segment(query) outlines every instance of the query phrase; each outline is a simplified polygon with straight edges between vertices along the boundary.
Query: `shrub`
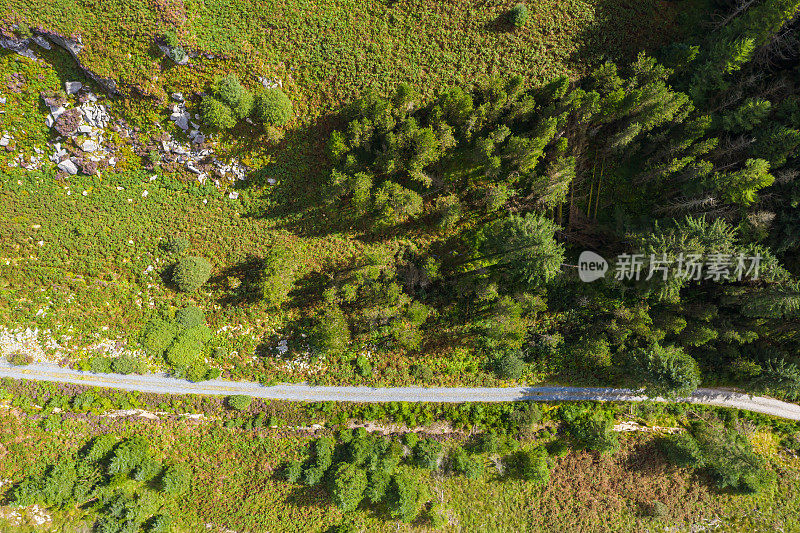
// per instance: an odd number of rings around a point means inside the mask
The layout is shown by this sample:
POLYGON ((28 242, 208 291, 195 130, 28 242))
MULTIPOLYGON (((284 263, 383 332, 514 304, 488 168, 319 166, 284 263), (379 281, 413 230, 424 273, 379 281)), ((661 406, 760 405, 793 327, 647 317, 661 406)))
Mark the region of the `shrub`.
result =
POLYGON ((568 430, 577 443, 586 449, 606 453, 614 453, 619 447, 619 442, 616 434, 612 430, 613 418, 610 414, 598 410, 588 409, 572 406, 567 406, 562 409, 561 413, 568 430))
POLYGON ((166 45, 171 48, 179 46, 179 40, 177 36, 174 31, 166 31, 163 36, 163 40, 166 45))
POLYGON ((175 317, 177 323, 184 328, 189 328, 197 326, 204 325, 206 321, 204 313, 202 310, 195 306, 190 305, 177 311, 175 317))
POLYGON ((184 237, 171 237, 167 239, 164 245, 165 250, 173 254, 179 254, 184 252, 190 247, 190 242, 184 237))
POLYGON ((659 440, 659 446, 665 454, 670 462, 681 468, 694 468, 700 465, 702 460, 702 454, 699 446, 697 442, 690 434, 683 433, 674 434, 659 440))
POLYGON ((416 445, 419 440, 419 438, 417 434, 413 432, 408 432, 403 435, 403 443, 410 448, 412 448, 416 445))
POLYGON ((520 452, 514 459, 516 469, 521 477, 526 480, 532 482, 536 485, 543 486, 549 484, 550 474, 550 470, 547 453, 543 448, 536 448, 532 450, 520 452))
POLYGON ((291 119, 293 112, 292 102, 282 90, 277 88, 265 89, 256 95, 254 103, 254 114, 256 119, 265 123, 279 126, 285 124, 291 119))
POLYGON ((476 447, 476 450, 482 453, 497 454, 502 454, 507 452, 514 444, 514 440, 504 433, 498 433, 494 431, 488 431, 479 436, 476 447))
POLYGON ((424 383, 433 381, 434 377, 434 373, 432 369, 427 365, 423 364, 414 364, 410 366, 409 371, 410 374, 416 381, 424 383))
POLYGON ((453 470, 458 473, 463 475, 469 479, 477 479, 483 474, 483 464, 478 458, 472 457, 460 446, 452 450, 450 459, 453 470))
POLYGON ((287 481, 292 483, 296 483, 300 478, 302 474, 302 462, 298 460, 291 460, 285 465, 283 473, 284 477, 287 481))
POLYGON ((207 95, 202 98, 200 108, 200 112, 203 122, 208 125, 219 130, 227 130, 233 128, 236 124, 236 120, 233 112, 229 107, 219 100, 211 96, 207 95))
POLYGON ((569 451, 567 444, 560 440, 556 440, 548 444, 546 448, 549 455, 555 457, 559 457, 567 455, 569 451))
POLYGON ((149 322, 145 329, 143 337, 142 344, 148 354, 153 357, 160 357, 174 341, 179 329, 174 323, 159 319, 154 319, 149 322))
POLYGON ((355 361, 355 365, 358 372, 362 377, 368 377, 372 375, 372 366, 367 358, 362 353, 356 357, 355 361))
POLYGON ((312 340, 317 351, 323 354, 337 354, 343 352, 346 348, 350 341, 350 331, 348 323, 343 311, 338 305, 330 304, 324 307, 318 319, 312 332, 312 340))
POLYGON ((746 436, 733 429, 729 429, 717 424, 701 424, 693 429, 693 433, 702 451, 702 466, 706 468, 714 475, 718 487, 722 489, 728 488, 745 493, 756 493, 773 482, 775 478, 774 473, 768 470, 766 460, 755 451, 746 436))
POLYGON ((188 492, 191 480, 191 471, 186 465, 180 464, 169 466, 165 471, 162 480, 162 489, 164 493, 176 496, 184 495, 188 492))
POLYGON ((526 5, 518 3, 510 10, 509 15, 509 19, 511 23, 516 28, 522 28, 527 22, 529 18, 529 11, 526 5))
POLYGON ((207 326, 196 326, 186 330, 180 334, 166 352, 165 357, 168 363, 176 368, 185 370, 195 364, 199 363, 201 354, 205 345, 213 335, 207 326))
POLYGON ((217 79, 212 86, 212 91, 215 97, 228 106, 238 119, 242 119, 250 115, 253 109, 253 95, 243 87, 235 74, 228 74, 227 76, 217 79))
POLYGON ((207 281, 210 277, 212 267, 209 261, 204 258, 198 257, 185 257, 178 261, 174 268, 173 274, 172 278, 178 289, 184 292, 194 292, 207 281))
POLYGON ((414 447, 413 459, 416 465, 431 470, 436 470, 438 467, 438 463, 442 449, 442 445, 437 441, 430 439, 422 439, 414 447))
POLYGON ((387 495, 387 501, 390 515, 395 518, 399 518, 405 522, 410 523, 417 517, 423 504, 427 498, 426 488, 421 484, 419 480, 406 474, 399 474, 392 477, 387 495))
POLYGON ((367 486, 367 475, 365 471, 352 464, 340 463, 333 474, 332 489, 331 494, 333 502, 338 508, 344 512, 354 511, 363 498, 365 490, 367 486))
POLYGON ((11 365, 18 366, 23 366, 31 364, 35 360, 31 355, 20 352, 15 352, 8 356, 8 361, 11 365))
POLYGON ((186 372, 186 378, 193 382, 199 382, 214 378, 210 377, 211 371, 208 366, 203 363, 196 363, 190 366, 186 372))
POLYGON ((239 411, 243 411, 249 408, 252 403, 253 399, 252 397, 245 395, 233 395, 227 397, 227 402, 230 407, 235 410, 239 411))
POLYGON ((279 307, 287 301, 289 293, 294 287, 297 275, 298 265, 297 256, 286 247, 271 247, 265 258, 260 280, 261 296, 265 303, 271 307, 279 307))
POLYGON ((129 356, 123 355, 112 360, 111 365, 112 371, 122 374, 126 374, 139 373, 141 365, 137 359, 129 356))
POLYGON ((524 361, 514 354, 505 354, 498 359, 497 364, 497 372, 500 377, 504 379, 518 379, 523 373, 525 366, 524 361))
POLYGON ((98 357, 92 357, 89 361, 89 368, 90 372, 95 373, 111 373, 112 369, 111 358, 96 356, 98 357))

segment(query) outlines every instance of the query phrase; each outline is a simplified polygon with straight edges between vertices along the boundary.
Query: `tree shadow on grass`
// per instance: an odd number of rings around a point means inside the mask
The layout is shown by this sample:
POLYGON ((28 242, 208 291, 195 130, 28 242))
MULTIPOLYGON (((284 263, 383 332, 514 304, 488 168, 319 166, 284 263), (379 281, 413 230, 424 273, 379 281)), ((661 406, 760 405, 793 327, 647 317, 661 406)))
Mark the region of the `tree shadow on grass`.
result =
POLYGON ((659 2, 655 0, 601 0, 595 3, 595 14, 593 22, 585 26, 584 30, 575 40, 579 45, 570 57, 570 62, 588 66, 592 69, 607 60, 619 62, 619 67, 633 60, 641 50, 653 55, 663 46, 673 41, 680 33, 677 19, 684 8, 677 2, 659 2))
POLYGON ((209 285, 223 294, 218 303, 223 307, 257 303, 260 298, 258 283, 263 265, 263 259, 254 255, 248 255, 244 260, 223 270, 209 280, 209 285), (236 280, 239 286, 231 287, 229 280, 236 280))
POLYGON ((280 225, 296 232, 315 233, 328 224, 321 209, 324 189, 331 166, 326 153, 326 145, 328 137, 337 124, 336 116, 328 115, 317 118, 313 122, 289 129, 277 143, 271 143, 255 137, 253 141, 261 145, 247 148, 263 150, 270 161, 250 173, 245 187, 264 189, 262 207, 248 216, 277 219, 280 225))
POLYGON ((643 473, 652 476, 661 475, 668 466, 667 460, 662 451, 661 437, 657 439, 649 439, 646 441, 635 444, 633 448, 624 461, 626 470, 635 471, 643 473))

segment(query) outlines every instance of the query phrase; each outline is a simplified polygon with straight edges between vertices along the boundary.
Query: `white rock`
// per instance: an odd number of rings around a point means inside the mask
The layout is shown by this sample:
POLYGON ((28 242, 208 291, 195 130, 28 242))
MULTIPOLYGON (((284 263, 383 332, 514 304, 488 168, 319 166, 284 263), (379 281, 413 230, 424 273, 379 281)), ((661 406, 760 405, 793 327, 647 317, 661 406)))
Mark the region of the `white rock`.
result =
POLYGON ((65 90, 68 95, 71 95, 76 93, 83 87, 82 83, 77 81, 71 82, 67 81, 69 82, 65 82, 65 90))
POLYGON ((52 47, 50 43, 44 37, 40 36, 36 35, 38 36, 33 37, 34 42, 42 48, 46 50, 50 50, 52 47))
POLYGON ((170 118, 175 124, 178 127, 183 130, 187 130, 189 127, 189 114, 183 110, 182 112, 176 112, 171 115, 170 118))
POLYGON ((57 118, 67 110, 62 106, 56 107, 55 107, 54 105, 55 109, 51 106, 51 114, 54 120, 59 119, 57 118))
POLYGON ((82 150, 86 152, 93 152, 97 150, 98 150, 99 146, 96 141, 90 140, 86 140, 83 144, 82 146, 82 150))
POLYGON ((45 119, 45 123, 48 128, 49 128, 53 127, 55 120, 52 114, 48 114, 45 119))
POLYGON ((88 124, 83 124, 78 127, 78 133, 89 134, 93 131, 91 126, 87 125, 88 124))
POLYGON ((173 99, 179 102, 184 102, 184 96, 179 92, 175 92, 177 93, 172 93, 171 96, 173 99))
POLYGON ((274 185, 276 182, 276 180, 272 178, 268 178, 267 181, 270 185, 274 185))
POLYGON ((236 191, 231 191, 228 196, 231 199, 238 199, 239 195, 240 194, 236 191))
POLYGON ((0 146, 8 146, 11 140, 8 134, 4 134, 0 139, 0 146))
POLYGON ((71 160, 67 159, 57 164, 58 168, 68 173, 68 174, 75 175, 78 171, 77 167, 71 160))
POLYGON ((142 197, 147 197, 149 193, 148 192, 147 190, 144 190, 141 194, 142 197))
POLYGON ((5 104, 7 102, 7 98, 5 97, 0 97, 0 104, 5 104))

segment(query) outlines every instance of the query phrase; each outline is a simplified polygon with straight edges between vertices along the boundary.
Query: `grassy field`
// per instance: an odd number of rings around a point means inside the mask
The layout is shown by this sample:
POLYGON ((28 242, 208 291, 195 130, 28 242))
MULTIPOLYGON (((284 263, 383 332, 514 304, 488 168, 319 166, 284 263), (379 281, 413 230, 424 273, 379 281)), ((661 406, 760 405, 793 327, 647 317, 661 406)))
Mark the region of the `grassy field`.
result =
MULTIPOLYGON (((750 438, 760 452, 768 457, 779 478, 772 488, 754 497, 713 490, 709 480, 669 465, 649 433, 621 434, 622 448, 612 456, 573 450, 563 457, 554 458, 550 482, 544 489, 525 481, 496 474, 492 455, 483 456, 487 469, 483 476, 473 481, 441 471, 421 477, 445 519, 441 531, 663 531, 688 531, 691 525, 718 519, 718 531, 791 531, 800 526, 794 509, 800 502, 800 462, 780 449, 770 428, 750 426, 750 438), (656 500, 664 506, 656 517, 648 510, 656 500)), ((325 490, 287 483, 279 477, 279 468, 286 460, 300 456, 304 444, 316 436, 329 432, 284 427, 253 430, 222 427, 218 419, 242 415, 225 411, 218 401, 173 397, 168 412, 201 412, 209 418, 202 420, 179 419, 163 415, 160 421, 101 416, 104 411, 47 416, 56 423, 45 430, 35 408, 5 408, 0 416, 0 478, 15 482, 65 453, 75 451, 93 436, 109 432, 122 436, 141 435, 147 438, 159 458, 189 463, 195 474, 190 494, 181 501, 185 531, 196 531, 210 523, 213 531, 322 531, 343 521, 343 515, 331 504, 325 490)), ((431 531, 430 519, 421 518, 409 525, 391 519, 379 508, 360 508, 345 518, 360 531, 431 531)), ((290 424, 306 425, 316 419, 302 416, 303 406, 278 402, 273 405, 254 404, 249 411, 295 413, 290 424)), ((51 531, 77 531, 85 515, 76 511, 69 513, 54 512, 51 531)), ((521 439, 524 448, 552 440, 539 430, 552 428, 552 422, 545 421, 521 439)), ((465 433, 457 432, 434 436, 448 447, 463 442, 465 433)), ((418 429, 438 433, 449 426, 438 423, 418 429)), ((643 412, 627 416, 620 410, 621 419, 643 420, 643 412)), ((37 529, 23 527, 5 531, 33 531, 37 529)), ((11 486, 5 481, 0 494, 11 486)), ((0 507, 0 514, 12 508, 0 507)))
POLYGON ((675 16, 687 6, 664 1, 598 0, 547 1, 531 3, 531 24, 514 32, 504 18, 513 1, 476 2, 457 0, 438 2, 417 1, 290 0, 286 2, 165 0, 117 0, 103 2, 61 0, 43 3, 26 0, 11 0, 0 12, 0 21, 23 22, 67 35, 80 35, 85 47, 81 56, 87 67, 101 75, 119 80, 122 87, 164 98, 164 90, 201 89, 202 83, 219 73, 234 70, 252 84, 258 75, 280 80, 303 111, 312 116, 338 102, 359 94, 366 86, 385 91, 405 80, 430 93, 461 80, 472 80, 490 74, 519 73, 539 82, 566 71, 579 72, 588 57, 629 55, 664 42, 676 31, 675 16), (153 39, 174 30, 187 49, 215 56, 192 58, 190 67, 168 68, 154 49, 153 39))
MULTIPOLYGON (((88 69, 118 82, 124 96, 104 101, 113 115, 123 118, 152 141, 166 131, 179 139, 186 138, 169 120, 169 92, 182 91, 189 96, 206 90, 213 77, 235 71, 249 88, 258 85, 258 76, 282 81, 299 117, 283 132, 244 125, 215 137, 215 155, 223 160, 236 159, 252 169, 247 182, 222 182, 218 188, 200 185, 186 172, 144 171, 147 156, 118 134, 108 134, 118 150, 118 167, 95 176, 56 181, 50 173, 7 168, 13 157, 44 158, 51 151, 40 92, 61 90, 65 81, 80 80, 99 92, 63 50, 38 50, 39 62, 0 52, 0 90, 7 100, 0 127, 14 136, 10 151, 0 151, 0 260, 0 322, 15 333, 36 327, 50 357, 57 353, 50 340, 65 346, 60 359, 72 363, 90 358, 104 344, 137 350, 141 329, 156 315, 172 316, 177 308, 194 303, 204 311, 216 335, 206 354, 212 364, 234 376, 250 379, 388 384, 420 382, 409 375, 410 365, 423 363, 433 371, 423 382, 497 384, 484 358, 476 358, 462 322, 440 327, 439 336, 449 342, 432 341, 422 353, 394 352, 373 360, 373 377, 357 376, 349 360, 309 361, 307 341, 297 334, 287 358, 274 357, 287 331, 307 331, 325 282, 369 253, 389 257, 406 243, 424 249, 433 236, 425 233, 365 235, 363 229, 342 224, 319 206, 330 165, 323 148, 335 121, 329 113, 370 86, 385 94, 400 81, 410 82, 428 97, 453 84, 521 74, 536 82, 566 73, 574 77, 605 58, 630 58, 642 49, 654 50, 683 32, 687 18, 703 2, 605 0, 532 2, 529 24, 516 30, 505 19, 512 2, 323 1, 281 3, 165 0, 93 2, 13 0, 0 9, 0 24, 43 29, 82 39, 81 61, 88 69), (298 252, 304 272, 288 308, 269 309, 252 296, 261 260, 278 243, 298 252), (166 283, 175 258, 160 246, 174 234, 190 239, 189 253, 212 259, 214 277, 200 292, 187 296, 166 283), (189 66, 175 66, 160 54, 153 40, 172 30, 192 56, 189 66)), ((534 381, 548 376, 531 371, 524 379, 534 381)))

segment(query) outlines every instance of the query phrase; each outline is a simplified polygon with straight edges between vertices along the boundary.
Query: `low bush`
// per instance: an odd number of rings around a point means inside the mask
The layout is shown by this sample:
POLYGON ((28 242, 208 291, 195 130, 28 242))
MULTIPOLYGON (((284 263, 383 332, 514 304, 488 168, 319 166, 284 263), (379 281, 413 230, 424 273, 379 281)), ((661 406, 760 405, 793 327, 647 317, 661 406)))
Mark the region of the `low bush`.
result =
POLYGON ((521 3, 517 3, 509 12, 509 19, 512 25, 516 28, 522 28, 527 22, 529 18, 530 14, 528 9, 526 5, 521 3))
POLYGON ((525 364, 523 360, 519 358, 516 354, 503 354, 497 361, 496 366, 499 377, 511 380, 520 378, 525 368, 525 364))
POLYGON ((252 403, 253 399, 252 397, 245 395, 234 395, 227 397, 227 402, 230 407, 235 410, 239 411, 243 411, 248 409, 252 403))
POLYGON ((212 268, 210 263, 207 259, 199 257, 185 257, 178 261, 174 268, 172 278, 178 289, 184 292, 194 292, 210 278, 212 268))
POLYGON ((291 119, 293 112, 292 102, 282 90, 277 88, 265 89, 256 95, 254 103, 254 118, 264 123, 279 126, 285 124, 291 119))
POLYGON ((142 344, 148 354, 153 357, 161 357, 175 339, 179 330, 178 326, 172 322, 157 318, 150 321, 145 328, 142 339, 142 344))
POLYGON ((31 355, 20 352, 15 352, 8 356, 8 361, 11 365, 18 366, 23 366, 31 364, 35 360, 31 355))
POLYGON ((181 309, 176 312, 175 319, 178 324, 179 325, 184 328, 189 328, 205 324, 206 321, 204 312, 202 310, 195 306, 190 305, 181 309))
POLYGON ((233 128, 237 122, 233 112, 226 104, 210 95, 205 95, 202 100, 200 107, 200 113, 204 123, 218 130, 227 130, 233 128))
POLYGON ((141 373, 141 363, 136 359, 127 355, 122 355, 122 356, 112 359, 111 363, 111 367, 114 372, 122 374, 126 374, 141 373))
POLYGON ((170 237, 164 244, 164 249, 168 252, 174 254, 180 254, 186 251, 190 247, 190 243, 187 238, 181 237, 170 237))
POLYGON ((89 360, 89 370, 93 373, 112 373, 112 362, 110 358, 106 357, 97 356, 93 357, 89 360))

